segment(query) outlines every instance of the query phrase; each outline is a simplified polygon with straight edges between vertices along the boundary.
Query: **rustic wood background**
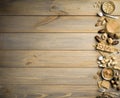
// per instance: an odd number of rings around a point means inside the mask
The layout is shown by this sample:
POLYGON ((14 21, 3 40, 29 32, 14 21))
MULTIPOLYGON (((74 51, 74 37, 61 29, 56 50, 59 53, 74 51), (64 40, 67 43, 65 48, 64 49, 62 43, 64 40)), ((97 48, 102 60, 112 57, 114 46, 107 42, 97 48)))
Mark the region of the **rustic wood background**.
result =
MULTIPOLYGON (((93 0, 0 0, 0 98, 94 98, 97 94, 97 90, 96 81, 93 77, 98 70, 96 62, 96 59, 99 54, 95 51, 93 46, 95 43, 94 37, 96 33, 101 27, 96 27, 94 26, 97 20, 96 13, 99 12, 98 3, 101 1, 93 0)), ((116 9, 113 14, 116 15, 120 15, 120 0, 113 0, 116 6, 116 9)), ((101 0, 102 2, 107 0, 101 0)))

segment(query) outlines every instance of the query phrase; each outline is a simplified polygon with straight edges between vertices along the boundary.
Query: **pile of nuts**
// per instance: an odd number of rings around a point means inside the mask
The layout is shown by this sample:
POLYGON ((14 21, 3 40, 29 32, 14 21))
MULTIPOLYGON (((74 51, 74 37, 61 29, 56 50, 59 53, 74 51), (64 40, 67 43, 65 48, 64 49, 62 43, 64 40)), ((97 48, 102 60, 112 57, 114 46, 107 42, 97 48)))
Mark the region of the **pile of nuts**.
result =
MULTIPOLYGON (((120 26, 117 22, 116 19, 111 19, 109 16, 109 18, 105 16, 100 16, 100 17, 95 25, 96 27, 101 26, 105 27, 104 28, 98 31, 98 35, 95 36, 95 39, 97 43, 96 42, 95 48, 100 54, 101 55, 97 58, 97 62, 98 66, 101 70, 99 75, 98 76, 100 80, 98 82, 98 88, 100 89, 104 89, 104 92, 99 90, 102 94, 96 97, 97 98, 119 98, 120 96, 114 96, 110 93, 106 94, 106 91, 109 90, 114 89, 116 91, 120 91, 120 66, 118 64, 117 59, 116 61, 117 56, 115 55, 119 54, 119 49, 118 49, 114 46, 119 44, 120 35, 118 31, 119 30, 115 30, 120 26)), ((111 1, 109 2, 104 2, 107 3, 111 3, 112 5, 111 1)))

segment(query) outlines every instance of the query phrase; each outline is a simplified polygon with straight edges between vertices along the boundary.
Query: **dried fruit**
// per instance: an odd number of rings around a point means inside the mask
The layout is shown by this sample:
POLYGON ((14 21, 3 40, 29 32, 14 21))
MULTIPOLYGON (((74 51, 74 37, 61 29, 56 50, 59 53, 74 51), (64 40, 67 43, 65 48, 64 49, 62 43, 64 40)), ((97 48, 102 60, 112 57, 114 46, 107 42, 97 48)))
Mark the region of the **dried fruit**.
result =
POLYGON ((97 32, 102 34, 105 33, 105 29, 102 29, 97 32))
POLYGON ((111 33, 108 33, 108 37, 114 39, 115 37, 115 35, 111 33))
POLYGON ((112 45, 116 45, 119 44, 119 41, 114 41, 113 40, 112 45))
POLYGON ((102 41, 100 37, 96 35, 95 38, 97 42, 101 42, 102 41))

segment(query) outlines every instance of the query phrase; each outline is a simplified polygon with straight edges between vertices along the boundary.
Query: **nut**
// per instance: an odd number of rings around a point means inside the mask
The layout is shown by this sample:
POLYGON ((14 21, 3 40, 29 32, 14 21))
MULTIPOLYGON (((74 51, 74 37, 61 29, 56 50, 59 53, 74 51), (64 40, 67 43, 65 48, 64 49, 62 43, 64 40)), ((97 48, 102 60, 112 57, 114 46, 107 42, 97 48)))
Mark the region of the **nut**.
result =
POLYGON ((96 27, 101 26, 101 22, 97 22, 95 25, 96 27))
POLYGON ((113 55, 111 58, 112 60, 116 60, 116 59, 113 55))
POLYGON ((107 34, 105 33, 101 35, 101 37, 104 41, 105 40, 107 39, 107 34))
POLYGON ((103 56, 99 56, 98 59, 100 61, 102 61, 104 57, 103 56))
POLYGON ((113 60, 112 65, 116 66, 114 65, 117 65, 117 63, 118 62, 114 61, 113 60))
POLYGON ((101 60, 101 63, 104 64, 106 63, 105 60, 101 60))
POLYGON ((101 24, 104 25, 106 24, 106 21, 104 19, 101 24))
POLYGON ((112 38, 108 38, 107 40, 108 44, 112 44, 113 42, 112 38))

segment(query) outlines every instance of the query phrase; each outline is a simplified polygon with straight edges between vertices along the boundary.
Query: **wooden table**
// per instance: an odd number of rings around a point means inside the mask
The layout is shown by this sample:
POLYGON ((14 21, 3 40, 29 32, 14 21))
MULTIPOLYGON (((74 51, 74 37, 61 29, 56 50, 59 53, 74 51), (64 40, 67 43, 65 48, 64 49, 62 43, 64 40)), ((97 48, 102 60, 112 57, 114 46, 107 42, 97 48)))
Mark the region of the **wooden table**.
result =
MULTIPOLYGON (((95 23, 97 22, 98 17, 96 17, 96 13, 99 12, 99 8, 97 7, 99 4, 97 0, 1 0, 0 3, 0 98, 94 98, 97 94, 97 81, 93 77, 98 70, 96 62, 96 59, 99 54, 95 50, 93 46, 95 43, 94 37, 97 33, 97 31, 102 27, 95 27, 95 23)), ((113 14, 116 15, 120 15, 120 0, 113 0, 116 6, 116 9, 113 14)), ((107 0, 101 0, 102 2, 107 0)))

